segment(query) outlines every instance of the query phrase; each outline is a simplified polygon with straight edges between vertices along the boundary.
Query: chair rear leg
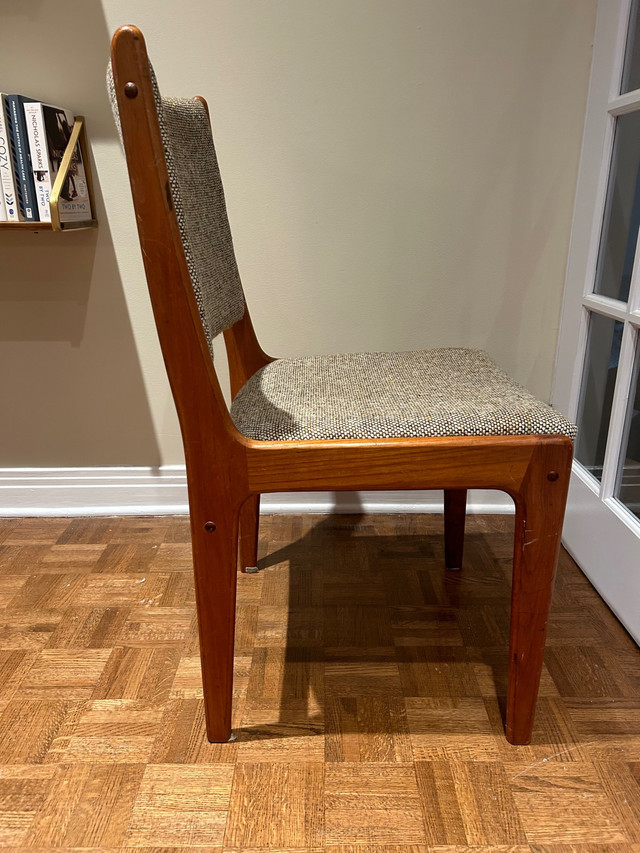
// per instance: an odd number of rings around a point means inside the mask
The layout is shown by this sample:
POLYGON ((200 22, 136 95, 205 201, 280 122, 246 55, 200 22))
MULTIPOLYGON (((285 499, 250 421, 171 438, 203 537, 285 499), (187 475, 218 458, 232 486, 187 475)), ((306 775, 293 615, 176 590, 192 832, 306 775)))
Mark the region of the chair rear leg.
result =
POLYGON ((542 443, 534 453, 526 476, 516 500, 515 536, 506 719, 506 738, 512 744, 526 744, 530 742, 542 668, 548 616, 560 548, 562 527, 571 468, 572 447, 567 439, 567 443, 542 443))
POLYGON ((467 490, 461 489, 446 489, 444 493, 444 517, 445 539, 445 567, 450 570, 456 570, 462 567, 466 513, 467 490))
POLYGON ((242 572, 254 573, 258 571, 257 564, 259 521, 260 495, 252 495, 246 500, 241 509, 240 520, 240 534, 239 553, 240 567, 242 572))
POLYGON ((231 723, 233 678, 239 510, 225 506, 219 519, 208 517, 209 508, 200 509, 190 497, 192 543, 199 636, 207 735, 210 742, 227 742, 232 736, 231 723))

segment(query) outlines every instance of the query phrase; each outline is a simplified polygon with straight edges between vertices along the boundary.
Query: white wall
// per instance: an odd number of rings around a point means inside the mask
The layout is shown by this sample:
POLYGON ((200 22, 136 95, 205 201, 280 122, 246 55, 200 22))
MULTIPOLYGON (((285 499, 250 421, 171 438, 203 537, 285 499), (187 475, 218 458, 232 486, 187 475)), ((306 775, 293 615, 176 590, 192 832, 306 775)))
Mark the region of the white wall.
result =
POLYGON ((122 23, 135 23, 143 30, 161 87, 167 94, 204 94, 209 102, 241 274, 261 343, 274 356, 359 349, 407 349, 451 344, 485 348, 508 372, 544 399, 549 398, 587 88, 596 0, 186 0, 182 3, 63 0, 2 4, 0 87, 67 106, 85 115, 98 179, 98 233, 0 233, 0 363, 2 367, 0 466, 87 466, 180 464, 180 438, 147 299, 125 167, 105 94, 104 75, 111 32, 122 23))

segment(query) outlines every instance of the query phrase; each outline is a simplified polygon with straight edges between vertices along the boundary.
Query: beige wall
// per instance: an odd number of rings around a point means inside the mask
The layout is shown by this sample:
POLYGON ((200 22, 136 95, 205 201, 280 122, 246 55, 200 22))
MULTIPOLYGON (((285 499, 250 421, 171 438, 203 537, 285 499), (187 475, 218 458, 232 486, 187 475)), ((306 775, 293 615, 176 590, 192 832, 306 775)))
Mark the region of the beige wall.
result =
POLYGON ((124 163, 105 96, 104 76, 110 33, 121 23, 135 23, 144 30, 161 87, 168 94, 204 94, 209 100, 239 264, 256 327, 266 350, 277 356, 359 349, 406 349, 450 344, 485 348, 511 374, 544 399, 549 399, 595 20, 596 0, 186 0, 181 2, 3 2, 0 87, 71 107, 86 116, 98 180, 98 233, 65 234, 0 233, 1 466, 157 465, 182 462, 179 433, 148 305, 124 163))

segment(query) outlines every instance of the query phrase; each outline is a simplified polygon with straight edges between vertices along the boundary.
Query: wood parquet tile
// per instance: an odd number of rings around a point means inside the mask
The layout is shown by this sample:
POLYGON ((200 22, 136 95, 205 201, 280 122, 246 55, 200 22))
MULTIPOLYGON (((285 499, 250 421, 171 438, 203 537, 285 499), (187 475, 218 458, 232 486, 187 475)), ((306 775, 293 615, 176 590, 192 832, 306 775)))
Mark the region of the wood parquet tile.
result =
POLYGON ((524 853, 640 853, 640 652, 566 553, 562 553, 532 744, 515 748, 505 740, 502 726, 508 643, 512 518, 469 517, 463 572, 447 573, 443 566, 442 518, 430 516, 278 516, 262 518, 259 575, 239 575, 233 717, 236 742, 210 745, 206 740, 187 518, 0 519, 0 853, 117 853, 524 853))

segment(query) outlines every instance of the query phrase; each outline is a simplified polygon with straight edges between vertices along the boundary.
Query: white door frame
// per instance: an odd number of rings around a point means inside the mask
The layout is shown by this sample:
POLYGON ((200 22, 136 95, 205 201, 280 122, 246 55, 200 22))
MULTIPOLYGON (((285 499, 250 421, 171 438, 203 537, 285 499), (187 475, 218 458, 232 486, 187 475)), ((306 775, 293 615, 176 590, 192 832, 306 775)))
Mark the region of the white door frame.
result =
POLYGON ((636 641, 640 643, 640 521, 613 494, 615 489, 618 452, 623 436, 627 401, 640 323, 640 252, 636 251, 629 304, 625 306, 613 299, 593 293, 616 117, 640 108, 640 90, 619 96, 619 89, 631 0, 599 0, 593 58, 560 329, 552 403, 574 420, 577 415, 583 359, 587 339, 588 309, 626 323, 620 355, 602 482, 598 482, 579 463, 574 462, 563 540, 565 546, 605 600, 636 641))

